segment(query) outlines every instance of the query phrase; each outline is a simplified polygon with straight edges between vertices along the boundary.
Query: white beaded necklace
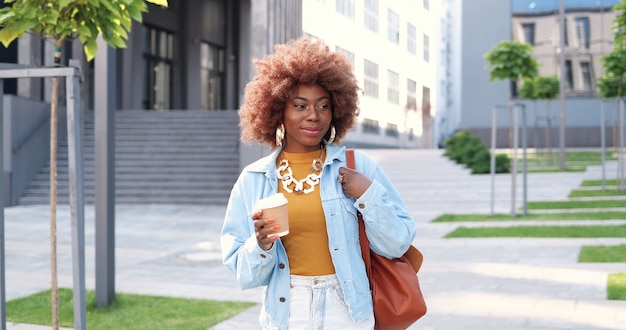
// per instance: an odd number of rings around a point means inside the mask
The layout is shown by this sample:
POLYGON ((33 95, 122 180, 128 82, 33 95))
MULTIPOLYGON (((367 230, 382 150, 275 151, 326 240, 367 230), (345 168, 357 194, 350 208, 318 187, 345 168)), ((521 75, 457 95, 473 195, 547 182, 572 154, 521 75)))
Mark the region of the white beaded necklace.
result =
POLYGON ((302 193, 307 194, 313 192, 316 185, 320 184, 321 173, 323 165, 322 158, 325 147, 324 149, 323 145, 320 151, 320 156, 312 161, 312 166, 308 174, 305 178, 298 180, 293 177, 293 173, 288 160, 284 158, 284 154, 282 150, 280 156, 281 157, 280 162, 276 170, 277 177, 282 181, 283 188, 286 192, 300 194, 302 193), (304 187, 306 183, 307 188, 304 187))

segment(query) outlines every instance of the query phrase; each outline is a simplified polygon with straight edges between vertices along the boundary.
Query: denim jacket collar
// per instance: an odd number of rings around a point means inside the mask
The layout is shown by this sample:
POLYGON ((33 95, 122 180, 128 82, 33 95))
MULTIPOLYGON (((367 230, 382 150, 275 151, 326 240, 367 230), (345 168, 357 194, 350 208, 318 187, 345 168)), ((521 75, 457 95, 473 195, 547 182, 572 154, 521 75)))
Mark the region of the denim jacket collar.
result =
MULTIPOLYGON (((249 171, 254 172, 266 173, 270 178, 275 178, 276 161, 282 149, 283 148, 278 148, 267 156, 264 157, 251 164, 248 168, 249 171)), ((326 158, 324 164, 326 166, 333 163, 335 160, 340 161, 345 161, 346 158, 345 153, 345 147, 331 144, 326 146, 326 158)))

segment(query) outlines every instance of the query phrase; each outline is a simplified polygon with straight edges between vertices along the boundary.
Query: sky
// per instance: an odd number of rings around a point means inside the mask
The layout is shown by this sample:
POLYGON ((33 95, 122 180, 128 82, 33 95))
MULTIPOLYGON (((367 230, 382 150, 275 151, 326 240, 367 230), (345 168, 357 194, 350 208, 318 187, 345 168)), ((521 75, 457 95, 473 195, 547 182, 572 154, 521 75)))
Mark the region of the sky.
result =
MULTIPOLYGON (((553 11, 558 10, 559 6, 560 0, 512 0, 512 12, 522 12, 535 11, 539 12, 548 11, 553 11)), ((565 8, 598 7, 603 5, 606 7, 611 7, 621 2, 618 0, 565 0, 565 8)))

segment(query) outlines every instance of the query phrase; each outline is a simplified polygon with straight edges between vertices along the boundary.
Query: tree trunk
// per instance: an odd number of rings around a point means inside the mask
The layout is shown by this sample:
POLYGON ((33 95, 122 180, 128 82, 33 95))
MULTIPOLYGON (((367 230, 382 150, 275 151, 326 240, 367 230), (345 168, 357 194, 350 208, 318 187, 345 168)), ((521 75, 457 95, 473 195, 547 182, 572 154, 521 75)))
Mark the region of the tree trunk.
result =
MULTIPOLYGON (((59 77, 52 77, 52 83, 50 129, 50 211, 51 245, 51 295, 52 317, 52 329, 59 330, 58 299, 57 259, 57 231, 56 224, 57 188, 57 130, 58 108, 58 93, 59 77)), ((61 58, 61 41, 55 41, 54 65, 59 67, 61 58)))

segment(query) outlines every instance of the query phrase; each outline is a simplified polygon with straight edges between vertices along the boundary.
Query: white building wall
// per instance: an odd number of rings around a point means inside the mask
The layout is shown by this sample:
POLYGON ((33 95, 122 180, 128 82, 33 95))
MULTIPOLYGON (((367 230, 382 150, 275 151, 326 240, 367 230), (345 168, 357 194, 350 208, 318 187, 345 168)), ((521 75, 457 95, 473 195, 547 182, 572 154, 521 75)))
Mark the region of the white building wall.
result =
POLYGON ((378 64, 378 81, 379 87, 378 98, 363 96, 360 101, 359 125, 346 138, 346 144, 374 145, 378 146, 415 148, 419 147, 422 133, 422 90, 425 86, 430 89, 431 113, 438 112, 438 87, 437 70, 439 42, 438 26, 439 20, 438 1, 431 1, 429 10, 424 9, 422 0, 380 0, 378 4, 378 32, 374 32, 364 26, 365 8, 364 1, 354 1, 354 18, 343 15, 336 10, 336 1, 326 0, 303 0, 303 32, 313 37, 322 39, 332 48, 340 47, 354 54, 354 70, 361 87, 364 88, 364 60, 378 64), (388 78, 388 69, 399 75, 399 104, 390 103, 387 98, 388 78), (388 41, 388 9, 399 15, 399 45, 388 41), (416 95, 417 111, 406 111, 407 99, 407 78, 416 82, 416 95), (416 54, 410 53, 407 48, 407 22, 416 27, 416 54), (378 121, 380 130, 379 134, 363 133, 361 125, 365 119, 378 121), (428 35, 430 42, 430 60, 426 63, 423 58, 423 34, 428 35), (387 136, 385 132, 388 124, 398 125, 399 137, 387 136), (409 138, 411 128, 415 137, 409 138))

